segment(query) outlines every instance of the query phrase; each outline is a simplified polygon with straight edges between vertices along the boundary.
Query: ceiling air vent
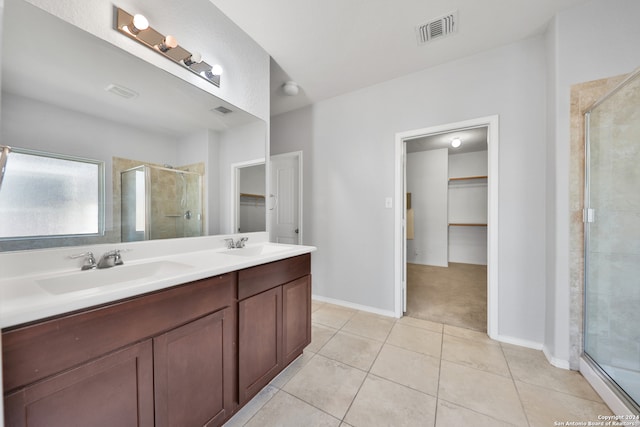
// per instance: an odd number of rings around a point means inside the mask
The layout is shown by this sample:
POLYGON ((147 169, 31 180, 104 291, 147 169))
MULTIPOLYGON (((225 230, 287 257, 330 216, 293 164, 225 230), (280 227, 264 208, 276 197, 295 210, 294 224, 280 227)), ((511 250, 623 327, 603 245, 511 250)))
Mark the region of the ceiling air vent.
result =
POLYGON ((457 32, 458 20, 458 12, 456 11, 416 27, 418 40, 418 44, 421 45, 443 37, 445 37, 457 32))
POLYGON ((227 114, 232 112, 233 111, 223 106, 219 106, 211 110, 220 114, 227 114))
POLYGON ((115 84, 109 84, 104 90, 126 99, 136 98, 139 94, 136 92, 123 86, 115 84))

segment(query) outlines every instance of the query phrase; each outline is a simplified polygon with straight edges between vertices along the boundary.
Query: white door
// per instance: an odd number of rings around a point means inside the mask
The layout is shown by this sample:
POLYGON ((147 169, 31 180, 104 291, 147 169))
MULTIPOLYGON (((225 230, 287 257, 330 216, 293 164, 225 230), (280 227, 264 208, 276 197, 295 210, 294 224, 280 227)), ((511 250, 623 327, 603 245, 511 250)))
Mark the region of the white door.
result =
POLYGON ((271 225, 270 229, 272 242, 291 244, 300 244, 300 194, 300 153, 271 156, 271 193, 268 201, 271 212, 271 225))

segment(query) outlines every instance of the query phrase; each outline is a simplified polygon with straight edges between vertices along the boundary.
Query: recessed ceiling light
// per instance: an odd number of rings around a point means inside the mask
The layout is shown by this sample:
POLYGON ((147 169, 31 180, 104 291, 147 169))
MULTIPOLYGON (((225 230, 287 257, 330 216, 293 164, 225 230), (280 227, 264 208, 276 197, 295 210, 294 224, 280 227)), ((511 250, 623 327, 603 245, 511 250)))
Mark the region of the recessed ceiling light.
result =
POLYGON ((451 140, 451 146, 454 148, 459 148, 461 146, 461 142, 460 138, 455 138, 451 140))

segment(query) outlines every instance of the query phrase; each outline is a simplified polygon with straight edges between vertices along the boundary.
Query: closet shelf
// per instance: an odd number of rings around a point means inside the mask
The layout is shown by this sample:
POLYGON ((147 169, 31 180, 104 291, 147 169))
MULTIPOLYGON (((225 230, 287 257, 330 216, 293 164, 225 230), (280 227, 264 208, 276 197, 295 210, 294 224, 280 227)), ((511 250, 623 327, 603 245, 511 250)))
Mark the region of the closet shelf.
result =
POLYGON ((264 195, 254 194, 244 193, 240 193, 240 197, 244 197, 255 198, 264 199, 265 197, 264 195))
POLYGON ((485 227, 488 225, 485 223, 450 223, 447 225, 452 226, 457 226, 476 227, 485 227))
POLYGON ((453 177, 449 178, 449 181, 458 181, 469 180, 486 179, 489 177, 485 175, 486 176, 478 176, 458 177, 453 177))

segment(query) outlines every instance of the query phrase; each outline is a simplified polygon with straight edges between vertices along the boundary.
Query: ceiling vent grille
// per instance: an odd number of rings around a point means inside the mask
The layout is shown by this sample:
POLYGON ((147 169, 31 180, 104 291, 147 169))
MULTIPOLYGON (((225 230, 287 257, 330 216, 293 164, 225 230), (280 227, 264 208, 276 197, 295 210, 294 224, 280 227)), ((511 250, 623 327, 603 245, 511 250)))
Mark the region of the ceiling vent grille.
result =
POLYGON ((458 12, 456 11, 431 21, 430 22, 420 25, 416 28, 418 40, 418 44, 422 45, 435 40, 441 38, 451 35, 457 32, 458 22, 458 12))
POLYGON ((233 111, 223 106, 219 106, 211 110, 217 113, 222 114, 224 115, 232 112, 233 111))
POLYGON ((118 96, 128 99, 136 98, 139 94, 133 90, 116 84, 110 84, 105 87, 105 91, 109 92, 118 96))

